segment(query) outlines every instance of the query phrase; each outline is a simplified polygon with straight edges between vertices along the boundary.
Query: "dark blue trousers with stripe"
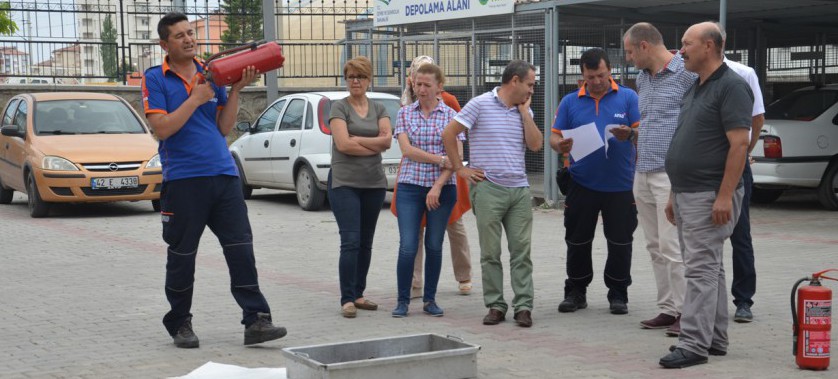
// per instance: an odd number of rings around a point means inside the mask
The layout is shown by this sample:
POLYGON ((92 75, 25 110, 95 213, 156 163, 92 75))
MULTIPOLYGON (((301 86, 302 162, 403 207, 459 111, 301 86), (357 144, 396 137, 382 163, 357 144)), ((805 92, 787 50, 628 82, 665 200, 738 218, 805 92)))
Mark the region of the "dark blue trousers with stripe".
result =
POLYGON ((192 316, 191 311, 196 256, 200 239, 206 226, 216 235, 223 249, 231 280, 231 293, 243 311, 242 325, 248 326, 257 319, 257 313, 270 313, 269 306, 259 288, 252 242, 252 233, 240 181, 237 177, 222 175, 221 176, 189 178, 164 182, 161 194, 161 213, 163 228, 163 239, 168 244, 165 291, 171 310, 163 317, 163 322, 170 335, 174 336, 181 325, 192 316))

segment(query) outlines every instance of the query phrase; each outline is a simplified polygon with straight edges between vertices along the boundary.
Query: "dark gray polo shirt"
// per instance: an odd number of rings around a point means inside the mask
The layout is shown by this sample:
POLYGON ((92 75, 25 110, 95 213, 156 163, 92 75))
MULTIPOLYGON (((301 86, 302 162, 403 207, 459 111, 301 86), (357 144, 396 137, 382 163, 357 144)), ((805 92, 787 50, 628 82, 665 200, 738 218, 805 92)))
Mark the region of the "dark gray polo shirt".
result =
MULTIPOLYGON (((751 113, 753 108, 754 96, 748 84, 737 74, 723 63, 701 86, 698 81, 687 91, 681 101, 677 127, 666 156, 665 168, 671 182, 673 192, 693 192, 718 191, 724 175, 726 160, 730 147, 726 132, 738 128, 749 129, 752 121, 751 113)), ((740 177, 739 186, 743 183, 740 177)))

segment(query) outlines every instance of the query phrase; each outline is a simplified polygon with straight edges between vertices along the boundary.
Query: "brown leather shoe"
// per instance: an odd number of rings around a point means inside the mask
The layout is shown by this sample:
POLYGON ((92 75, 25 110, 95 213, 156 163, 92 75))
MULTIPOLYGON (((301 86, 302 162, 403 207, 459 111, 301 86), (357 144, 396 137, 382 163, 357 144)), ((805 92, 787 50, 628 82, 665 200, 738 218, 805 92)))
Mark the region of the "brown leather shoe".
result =
POLYGON ((502 312, 496 309, 490 309, 487 315, 484 317, 483 322, 484 325, 496 325, 505 320, 505 313, 502 312))
POLYGON ((523 327, 528 328, 532 326, 533 322, 531 316, 531 310, 522 310, 517 312, 516 312, 514 316, 514 321, 515 319, 517 325, 523 327))
POLYGON ((645 329, 660 329, 667 328, 674 324, 677 320, 676 316, 669 315, 664 313, 662 313, 649 320, 644 320, 640 322, 641 327, 645 329))
POLYGON ((674 337, 678 337, 680 334, 681 329, 680 326, 680 315, 673 324, 668 328, 667 328, 665 332, 667 336, 674 337))
POLYGON ((366 310, 370 311, 374 311, 378 309, 378 304, 366 299, 362 299, 364 300, 361 302, 356 301, 354 302, 354 306, 358 309, 366 310))

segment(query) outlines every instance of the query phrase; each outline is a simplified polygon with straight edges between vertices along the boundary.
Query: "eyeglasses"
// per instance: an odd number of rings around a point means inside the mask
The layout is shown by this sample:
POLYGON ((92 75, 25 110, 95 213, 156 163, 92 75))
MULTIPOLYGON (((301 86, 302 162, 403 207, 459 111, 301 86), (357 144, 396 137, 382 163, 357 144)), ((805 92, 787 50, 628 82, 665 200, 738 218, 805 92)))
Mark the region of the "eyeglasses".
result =
POLYGON ((365 80, 369 79, 368 78, 367 76, 349 76, 345 78, 347 82, 359 82, 365 80))

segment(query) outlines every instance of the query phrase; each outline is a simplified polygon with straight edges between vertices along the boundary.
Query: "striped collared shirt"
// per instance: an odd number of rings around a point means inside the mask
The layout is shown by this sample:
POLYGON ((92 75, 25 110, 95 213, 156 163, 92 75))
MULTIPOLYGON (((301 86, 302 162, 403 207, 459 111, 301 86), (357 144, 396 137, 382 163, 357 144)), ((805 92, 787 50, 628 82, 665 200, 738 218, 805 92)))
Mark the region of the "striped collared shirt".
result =
POLYGON ((525 167, 525 147, 523 124, 519 111, 516 105, 508 107, 502 103, 497 94, 500 87, 495 87, 492 91, 473 98, 454 119, 469 130, 469 166, 484 170, 487 179, 496 184, 506 187, 529 187, 525 167))
POLYGON ((664 68, 656 74, 652 74, 645 70, 641 70, 636 80, 639 98, 639 105, 641 116, 639 129, 637 172, 657 172, 664 171, 665 158, 673 135, 677 126, 678 116, 680 112, 680 102, 683 96, 695 82, 697 75, 685 69, 683 60, 679 54, 674 56, 664 68))
MULTIPOLYGON (((418 101, 401 108, 398 112, 394 138, 398 138, 399 134, 405 134, 410 141, 410 145, 431 154, 441 156, 446 154, 442 141, 442 132, 457 113, 441 101, 428 117, 424 116, 418 101)), ((405 157, 401 165, 397 181, 401 183, 406 183, 426 187, 432 187, 441 174, 441 169, 438 164, 417 162, 405 157)), ((455 184, 455 179, 453 175, 446 184, 455 184)))

